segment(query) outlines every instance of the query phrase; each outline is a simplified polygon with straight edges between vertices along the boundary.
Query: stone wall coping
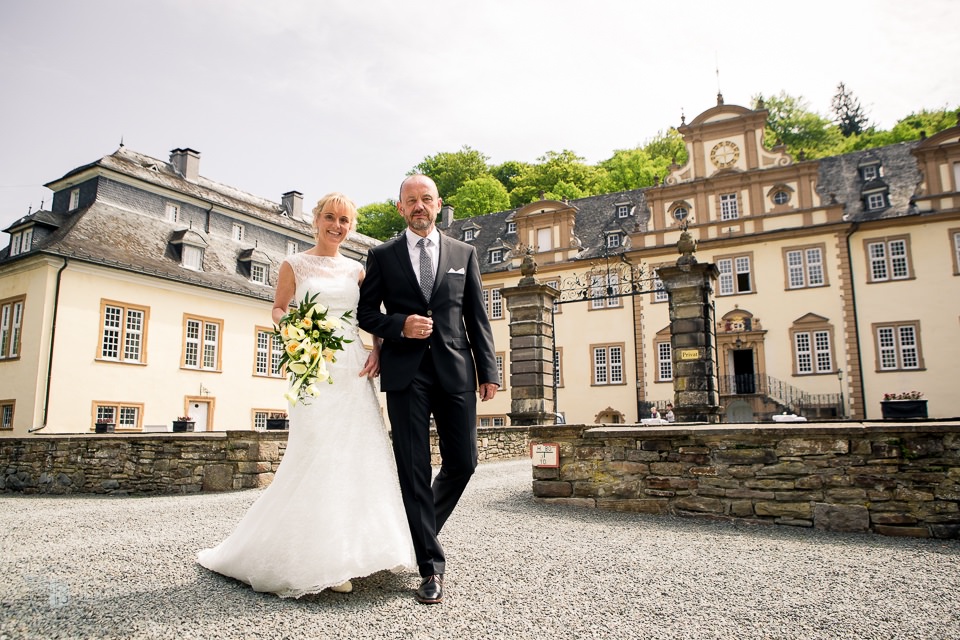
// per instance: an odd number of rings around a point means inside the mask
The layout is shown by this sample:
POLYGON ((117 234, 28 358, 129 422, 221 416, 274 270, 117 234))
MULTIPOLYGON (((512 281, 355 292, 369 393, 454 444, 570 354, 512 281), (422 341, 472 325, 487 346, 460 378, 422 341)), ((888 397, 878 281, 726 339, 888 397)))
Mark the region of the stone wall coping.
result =
POLYGON ((893 432, 900 433, 946 433, 960 430, 960 418, 941 421, 895 421, 811 423, 791 423, 787 426, 775 423, 747 423, 718 425, 705 423, 692 423, 656 426, 638 425, 618 425, 600 426, 581 424, 531 427, 530 434, 532 438, 548 437, 552 434, 581 432, 581 438, 638 437, 653 435, 660 437, 667 436, 733 435, 740 433, 759 433, 782 436, 835 435, 845 433, 857 434, 893 432))

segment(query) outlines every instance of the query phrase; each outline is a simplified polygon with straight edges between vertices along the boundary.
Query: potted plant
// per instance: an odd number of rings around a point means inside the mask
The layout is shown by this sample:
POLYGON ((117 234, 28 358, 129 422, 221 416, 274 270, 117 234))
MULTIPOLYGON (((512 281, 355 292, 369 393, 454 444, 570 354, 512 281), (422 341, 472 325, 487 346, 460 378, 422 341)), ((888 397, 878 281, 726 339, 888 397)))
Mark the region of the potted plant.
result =
POLYGON ((288 422, 289 424, 287 413, 283 412, 277 412, 273 413, 270 413, 266 421, 266 430, 284 430, 288 429, 288 422))
POLYGON ((922 399, 923 393, 916 391, 898 393, 885 393, 881 405, 883 419, 928 418, 927 405, 927 401, 922 399))
POLYGON ((185 432, 194 431, 194 419, 190 416, 180 416, 173 423, 173 432, 185 432))
POLYGON ((100 418, 96 420, 95 429, 95 433, 111 433, 115 432, 115 424, 112 419, 104 418, 100 418))

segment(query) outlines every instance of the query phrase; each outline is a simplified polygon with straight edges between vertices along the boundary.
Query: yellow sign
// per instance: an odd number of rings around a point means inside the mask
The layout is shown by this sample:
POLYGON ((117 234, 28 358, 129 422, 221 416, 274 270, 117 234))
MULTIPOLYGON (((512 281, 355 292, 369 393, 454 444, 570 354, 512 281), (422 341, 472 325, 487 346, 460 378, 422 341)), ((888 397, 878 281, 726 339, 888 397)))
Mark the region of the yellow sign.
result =
POLYGON ((685 349, 680 351, 680 360, 695 360, 700 357, 700 353, 699 349, 685 349))

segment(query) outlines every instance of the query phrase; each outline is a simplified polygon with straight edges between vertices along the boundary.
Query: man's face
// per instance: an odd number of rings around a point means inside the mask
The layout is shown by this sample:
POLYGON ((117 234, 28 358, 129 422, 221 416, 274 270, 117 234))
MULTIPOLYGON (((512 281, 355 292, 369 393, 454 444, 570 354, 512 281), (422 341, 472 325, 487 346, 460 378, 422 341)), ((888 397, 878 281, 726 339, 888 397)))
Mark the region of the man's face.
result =
POLYGON ((432 231, 442 204, 435 185, 432 180, 423 176, 415 176, 405 181, 401 188, 400 199, 397 204, 398 211, 407 223, 408 228, 418 235, 425 237, 432 231))

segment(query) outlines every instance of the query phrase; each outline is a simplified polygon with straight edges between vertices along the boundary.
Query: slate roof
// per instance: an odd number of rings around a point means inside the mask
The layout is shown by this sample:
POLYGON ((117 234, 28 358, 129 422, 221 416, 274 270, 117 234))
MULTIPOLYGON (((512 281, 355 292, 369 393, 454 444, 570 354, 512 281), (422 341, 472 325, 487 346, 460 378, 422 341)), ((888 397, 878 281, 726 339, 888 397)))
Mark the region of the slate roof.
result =
MULTIPOLYGON (((620 230, 625 234, 646 230, 650 216, 643 189, 637 189, 570 200, 569 204, 577 208, 574 235, 581 241, 582 250, 574 260, 591 260, 602 254, 608 232, 620 230), (617 217, 616 207, 620 204, 628 204, 632 207, 630 216, 621 219, 617 217)), ((440 229, 443 233, 462 240, 464 227, 473 226, 478 228, 474 240, 467 242, 476 247, 482 273, 490 273, 511 270, 510 260, 497 264, 491 264, 489 250, 504 245, 515 249, 519 240, 515 233, 507 233, 507 224, 516 214, 517 208, 504 211, 453 221, 448 228, 440 229)))
MULTIPOLYGON (((90 206, 63 214, 41 211, 22 218, 13 224, 10 230, 30 221, 57 227, 49 234, 35 240, 32 249, 11 258, 8 246, 0 252, 0 265, 41 253, 61 256, 189 284, 271 301, 276 275, 286 254, 257 248, 254 256, 270 263, 270 286, 251 282, 238 267, 238 262, 253 255, 254 247, 217 234, 213 234, 151 215, 136 213, 99 200, 90 206), (182 266, 175 242, 189 235, 196 242, 198 236, 204 246, 203 271, 195 271, 182 266)), ((264 222, 264 227, 275 227, 278 233, 304 243, 312 236, 311 226, 306 221, 280 215, 281 208, 279 204, 200 177, 195 185, 178 175, 171 164, 122 148, 115 153, 73 170, 47 186, 53 188, 69 177, 79 175, 88 169, 99 166, 217 204, 225 210, 241 211, 264 222)), ((342 252, 357 259, 365 257, 367 250, 380 241, 354 232, 343 243, 342 252)))
MULTIPOLYGON (((819 160, 817 191, 827 204, 833 198, 844 205, 847 221, 862 221, 902 216, 916 213, 911 201, 923 178, 912 151, 918 141, 860 151, 819 160), (865 211, 862 193, 879 187, 888 189, 889 206, 880 211, 865 211), (884 175, 865 186, 858 167, 878 160, 884 175)), ((582 244, 582 250, 574 260, 591 260, 603 255, 607 232, 619 230, 626 234, 647 231, 651 214, 647 207, 645 188, 582 198, 568 202, 578 209, 574 233, 582 244), (619 203, 632 205, 631 216, 618 219, 616 207, 619 203)), ((455 221, 441 232, 462 240, 464 227, 469 225, 479 228, 472 243, 477 249, 482 273, 491 273, 510 270, 510 262, 490 264, 489 249, 496 246, 498 238, 515 247, 517 240, 515 234, 506 234, 506 223, 518 210, 513 209, 455 221)))

